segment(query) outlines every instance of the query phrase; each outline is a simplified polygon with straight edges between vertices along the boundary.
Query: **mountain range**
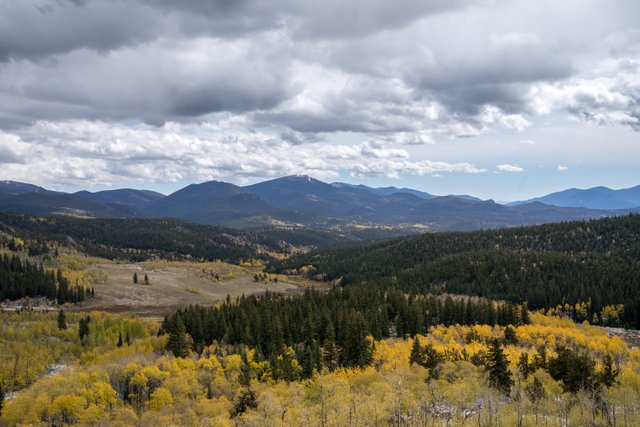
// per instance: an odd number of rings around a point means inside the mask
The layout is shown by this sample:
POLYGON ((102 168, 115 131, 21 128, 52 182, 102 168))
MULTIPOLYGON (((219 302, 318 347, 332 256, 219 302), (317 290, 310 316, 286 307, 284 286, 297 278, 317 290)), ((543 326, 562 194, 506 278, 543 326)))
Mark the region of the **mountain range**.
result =
POLYGON ((631 188, 616 190, 601 186, 588 189, 578 189, 574 188, 549 194, 545 196, 524 201, 510 203, 511 206, 527 203, 536 202, 540 202, 549 205, 564 207, 582 207, 592 209, 602 209, 606 210, 625 209, 631 209, 640 207, 640 185, 631 188))
POLYGON ((171 217, 200 223, 245 228, 263 226, 286 226, 293 225, 324 228, 352 226, 373 226, 416 227, 435 230, 467 230, 603 217, 640 210, 640 186, 623 190, 612 190, 601 186, 587 190, 572 189, 538 198, 506 205, 465 195, 438 196, 412 189, 391 187, 378 188, 342 183, 326 183, 307 176, 287 176, 243 187, 224 182, 213 181, 190 185, 167 196, 149 190, 120 189, 95 192, 82 191, 73 193, 51 191, 34 185, 10 181, 0 181, 0 210, 39 215, 66 215, 90 218, 138 218, 171 217))

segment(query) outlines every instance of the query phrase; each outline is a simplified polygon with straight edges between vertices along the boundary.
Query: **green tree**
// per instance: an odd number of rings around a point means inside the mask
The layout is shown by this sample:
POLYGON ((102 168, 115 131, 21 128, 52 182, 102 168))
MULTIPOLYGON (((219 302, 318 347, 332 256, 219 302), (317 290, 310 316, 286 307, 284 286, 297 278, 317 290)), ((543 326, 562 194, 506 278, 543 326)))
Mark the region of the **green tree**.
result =
POLYGON ((257 397, 255 391, 250 388, 245 388, 247 389, 242 390, 231 412, 231 417, 234 418, 244 413, 250 409, 256 409, 258 404, 257 401, 257 397))
POLYGON ((485 370, 488 373, 490 386, 500 391, 508 396, 514 383, 509 367, 508 361, 505 355, 501 344, 497 338, 491 341, 487 355, 485 370))
POLYGON ((85 317, 87 318, 81 318, 79 322, 79 327, 78 331, 80 340, 83 341, 85 337, 89 334, 90 330, 89 331, 90 316, 85 317))
POLYGON ((186 336, 184 323, 180 315, 178 315, 173 318, 168 332, 169 334, 169 338, 166 345, 166 349, 172 352, 175 357, 181 357, 183 358, 187 356, 189 348, 186 336))
POLYGON ((506 326, 504 330, 504 341, 505 345, 515 345, 518 343, 518 339, 515 331, 513 327, 509 326, 506 326))
POLYGON ((133 277, 133 283, 136 284, 138 283, 138 277, 137 272, 134 272, 133 277))
POLYGON ((150 284, 149 279, 147 274, 145 273, 144 279, 144 283, 145 285, 149 285, 150 284))
POLYGON ((64 312, 64 310, 60 310, 58 314, 57 320, 58 328, 62 330, 66 330, 67 328, 66 316, 64 312))
POLYGON ((326 337, 321 350, 322 360, 322 364, 331 372, 335 370, 338 366, 340 357, 340 350, 335 341, 335 336, 333 327, 330 323, 327 329, 326 337))
POLYGON ((557 357, 548 360, 548 373, 557 381, 561 381, 565 392, 575 393, 581 389, 592 389, 595 384, 595 362, 589 358, 586 354, 580 354, 572 350, 565 347, 560 347, 557 351, 557 357))
POLYGON ((606 354, 602 362, 602 368, 598 375, 598 382, 606 387, 610 387, 617 382, 617 378, 619 374, 619 370, 614 367, 613 359, 610 354, 606 354))
POLYGON ((529 361, 529 357, 528 353, 525 352, 521 353, 521 354, 519 359, 517 365, 521 373, 525 379, 532 373, 535 371, 534 367, 529 361))
POLYGON ((117 343, 117 347, 122 347, 123 345, 123 339, 122 334, 123 333, 119 332, 118 342, 117 343))
POLYGON ((412 348, 409 359, 410 364, 417 364, 421 366, 425 366, 426 364, 425 356, 423 347, 421 345, 417 336, 414 337, 412 348))

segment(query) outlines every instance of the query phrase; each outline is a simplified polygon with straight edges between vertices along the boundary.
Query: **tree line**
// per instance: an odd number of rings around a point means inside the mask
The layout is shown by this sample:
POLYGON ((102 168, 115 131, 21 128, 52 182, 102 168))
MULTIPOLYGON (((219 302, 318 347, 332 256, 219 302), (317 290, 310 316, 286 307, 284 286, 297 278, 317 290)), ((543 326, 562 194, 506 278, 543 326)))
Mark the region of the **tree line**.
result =
POLYGON ((462 324, 517 325, 529 322, 526 305, 522 306, 477 298, 453 298, 449 296, 442 298, 431 295, 407 295, 395 288, 384 290, 378 287, 361 285, 323 292, 308 289, 303 295, 287 296, 271 293, 260 296, 245 296, 232 300, 228 298, 223 304, 215 307, 189 306, 164 319, 159 333, 169 333, 168 349, 178 356, 185 356, 190 348, 199 353, 214 342, 230 345, 244 345, 254 348, 259 358, 268 362, 273 369, 275 378, 291 380, 310 377, 314 371, 333 370, 339 367, 364 367, 371 363, 375 349, 372 341, 392 337, 407 337, 425 333, 431 325, 442 324, 447 325, 462 324), (290 367, 294 360, 300 365, 300 371, 290 367))
POLYGON ((27 297, 44 297, 52 301, 56 301, 60 304, 80 302, 94 294, 93 288, 87 289, 80 285, 71 285, 68 280, 59 269, 57 271, 45 269, 41 264, 35 264, 25 260, 21 260, 16 254, 10 257, 5 254, 0 259, 0 300, 15 300, 27 297))

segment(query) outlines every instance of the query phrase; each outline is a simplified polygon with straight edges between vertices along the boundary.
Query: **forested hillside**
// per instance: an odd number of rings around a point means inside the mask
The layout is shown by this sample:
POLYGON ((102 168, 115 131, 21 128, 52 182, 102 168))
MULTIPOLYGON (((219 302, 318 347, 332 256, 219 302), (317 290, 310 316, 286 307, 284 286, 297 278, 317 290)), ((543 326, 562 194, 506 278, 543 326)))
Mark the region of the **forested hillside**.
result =
POLYGON ((0 213, 0 244, 11 245, 10 239, 2 238, 2 233, 34 242, 41 246, 49 242, 71 246, 91 256, 132 261, 141 261, 158 257, 168 259, 182 259, 227 260, 234 263, 259 257, 263 251, 286 252, 297 246, 325 246, 347 241, 352 241, 359 238, 322 230, 306 229, 267 229, 244 231, 191 223, 173 219, 81 219, 66 217, 39 217, 27 215, 0 213))
POLYGON ((590 320, 600 319, 606 306, 624 304, 624 313, 620 313, 620 322, 640 327, 640 215, 631 215, 626 217, 608 218, 587 222, 574 222, 464 233, 434 233, 318 251, 294 256, 285 260, 273 260, 268 267, 271 272, 305 273, 311 277, 329 281, 336 280, 343 285, 365 282, 421 293, 428 292, 443 292, 474 295, 520 303, 526 300, 531 308, 554 308, 559 305, 583 303, 588 304, 588 313, 584 317, 590 320))

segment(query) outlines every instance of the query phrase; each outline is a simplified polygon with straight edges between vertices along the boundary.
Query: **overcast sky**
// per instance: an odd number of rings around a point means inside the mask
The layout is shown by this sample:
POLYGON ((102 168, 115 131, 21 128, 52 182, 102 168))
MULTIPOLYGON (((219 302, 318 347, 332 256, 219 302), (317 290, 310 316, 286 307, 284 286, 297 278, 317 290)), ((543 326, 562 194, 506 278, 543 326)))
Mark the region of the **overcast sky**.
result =
POLYGON ((618 188, 640 185, 640 2, 636 0, 313 0, 38 0, 0 0, 0 178, 29 182, 57 190, 102 189, 126 186, 171 192, 187 184, 213 179, 245 184, 291 174, 308 174, 321 180, 411 187, 437 194, 464 193, 499 200, 523 199, 570 187, 585 188, 600 185, 618 188))

